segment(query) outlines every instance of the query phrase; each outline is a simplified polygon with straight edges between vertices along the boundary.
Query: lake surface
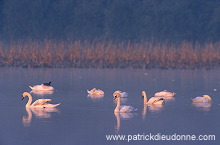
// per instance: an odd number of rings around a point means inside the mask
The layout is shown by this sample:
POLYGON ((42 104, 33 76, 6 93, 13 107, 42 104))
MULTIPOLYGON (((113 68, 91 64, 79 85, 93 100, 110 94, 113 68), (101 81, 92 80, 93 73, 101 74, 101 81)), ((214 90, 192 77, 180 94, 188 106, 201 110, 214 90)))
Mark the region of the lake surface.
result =
POLYGON ((4 68, 0 68, 0 112, 1 116, 0 123, 0 144, 4 145, 103 145, 146 144, 183 145, 188 144, 198 145, 217 144, 220 142, 219 138, 220 130, 219 124, 220 120, 220 69, 212 70, 162 70, 154 69, 152 70, 132 69, 40 69, 4 68), (147 140, 121 141, 107 141, 106 135, 147 135, 150 134, 155 134, 174 135, 172 134, 187 135, 215 135, 215 141, 151 141, 147 140), (55 88, 54 92, 46 94, 42 93, 31 93, 34 100, 41 98, 52 98, 51 103, 62 103, 55 110, 35 110, 25 108, 28 98, 21 100, 21 94, 26 91, 30 93, 31 89, 27 86, 40 84, 51 81, 51 85, 55 88), (174 100, 166 100, 165 105, 161 107, 149 106, 143 105, 143 100, 141 95, 141 91, 146 90, 148 97, 152 97, 155 93, 164 89, 176 93, 174 100), (139 110, 135 113, 124 113, 118 114, 113 112, 116 105, 113 99, 112 93, 117 90, 121 90, 128 93, 128 98, 122 99, 123 103, 134 107, 139 110), (193 105, 191 99, 195 97, 207 94, 211 96, 213 100, 211 104, 205 105, 193 105), (103 97, 89 97, 86 90, 90 90, 95 87, 101 89, 106 93, 103 97))

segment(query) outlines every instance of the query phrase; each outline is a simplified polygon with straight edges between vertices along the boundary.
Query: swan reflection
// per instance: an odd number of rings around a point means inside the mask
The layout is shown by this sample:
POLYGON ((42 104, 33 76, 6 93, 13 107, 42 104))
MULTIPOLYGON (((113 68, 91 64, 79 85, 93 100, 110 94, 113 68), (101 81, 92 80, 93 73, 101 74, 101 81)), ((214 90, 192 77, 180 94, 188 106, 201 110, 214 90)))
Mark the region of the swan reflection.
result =
POLYGON ((102 100, 104 96, 105 95, 97 94, 88 94, 87 97, 88 98, 95 102, 98 102, 102 100))
POLYGON ((30 91, 30 93, 41 96, 50 95, 51 95, 55 92, 53 91, 45 91, 37 90, 34 90, 30 91))
POLYGON ((145 120, 147 112, 147 109, 152 112, 155 113, 160 112, 162 109, 164 105, 156 105, 148 104, 144 104, 142 112, 142 120, 145 120))
POLYGON ((52 112, 56 112, 59 113, 60 111, 56 108, 30 108, 26 107, 27 115, 28 116, 23 116, 22 119, 23 125, 26 126, 30 126, 32 118, 32 112, 36 117, 37 118, 51 118, 51 114, 52 112))
POLYGON ((200 102, 194 103, 196 102, 192 103, 194 107, 195 106, 198 110, 206 111, 210 111, 210 108, 212 104, 211 102, 202 103, 200 102))
POLYGON ((116 122, 115 129, 115 130, 117 134, 120 130, 121 124, 121 119, 124 120, 129 120, 133 118, 133 117, 137 115, 137 113, 124 113, 114 112, 114 114, 116 118, 117 124, 116 122))

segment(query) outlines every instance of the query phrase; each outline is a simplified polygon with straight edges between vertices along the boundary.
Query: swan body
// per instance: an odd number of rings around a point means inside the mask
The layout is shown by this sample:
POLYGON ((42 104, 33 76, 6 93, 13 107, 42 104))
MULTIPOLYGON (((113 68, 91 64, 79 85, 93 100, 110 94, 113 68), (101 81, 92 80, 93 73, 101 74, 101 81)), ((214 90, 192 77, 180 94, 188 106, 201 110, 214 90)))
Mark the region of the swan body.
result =
POLYGON ((166 90, 163 91, 155 93, 156 94, 153 96, 157 97, 166 98, 175 97, 173 96, 177 93, 172 92, 169 92, 166 90))
POLYGON ((54 91, 42 91, 36 90, 38 91, 34 90, 31 90, 30 93, 33 94, 39 95, 39 96, 52 95, 54 91))
POLYGON ((118 90, 114 92, 113 95, 114 96, 116 96, 116 94, 120 93, 121 97, 121 98, 128 97, 128 93, 120 91, 121 90, 118 90))
POLYGON ((103 91, 99 89, 93 88, 93 89, 89 91, 90 90, 87 90, 88 94, 93 95, 104 95, 104 92, 103 91))
POLYGON ((212 100, 210 96, 208 95, 203 95, 203 97, 197 97, 193 99, 192 100, 193 103, 205 103, 213 101, 212 100))
POLYGON ((144 103, 147 104, 160 105, 164 104, 164 99, 162 98, 156 97, 152 97, 148 100, 147 101, 147 96, 145 91, 142 91, 142 95, 144 98, 144 103))
POLYGON ((26 106, 26 107, 37 108, 52 108, 56 107, 60 105, 60 103, 58 104, 48 104, 47 102, 51 101, 51 99, 39 99, 32 103, 32 97, 30 93, 26 92, 25 91, 22 95, 22 100, 27 96, 29 98, 27 103, 26 106))
POLYGON ((32 90, 39 91, 52 91, 55 89, 51 86, 47 86, 43 84, 40 85, 30 86, 29 86, 32 90))
POLYGON ((117 105, 115 109, 114 110, 115 113, 119 112, 122 113, 129 113, 137 111, 137 109, 135 109, 135 108, 131 106, 123 105, 121 107, 121 97, 119 92, 117 95, 116 93, 116 97, 115 95, 114 100, 117 99, 117 105))

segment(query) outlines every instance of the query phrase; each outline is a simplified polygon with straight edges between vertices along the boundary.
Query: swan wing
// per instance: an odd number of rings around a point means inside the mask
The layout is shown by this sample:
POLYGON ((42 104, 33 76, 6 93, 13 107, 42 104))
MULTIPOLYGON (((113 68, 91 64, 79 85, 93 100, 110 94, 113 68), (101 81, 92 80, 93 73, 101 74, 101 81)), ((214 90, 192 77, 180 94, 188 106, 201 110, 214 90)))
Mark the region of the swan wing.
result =
POLYGON ((60 103, 56 104, 44 104, 43 107, 46 108, 54 108, 60 105, 60 103))
POLYGON ((45 90, 53 90, 55 89, 51 86, 49 86, 41 85, 42 89, 45 90))
POLYGON ((158 97, 172 97, 176 94, 174 93, 164 91, 160 92, 155 93, 155 95, 153 96, 158 97))
POLYGON ((33 103, 31 106, 45 105, 46 105, 48 101, 51 101, 51 99, 39 99, 34 102, 33 103))
POLYGON ((159 100, 159 98, 155 97, 151 97, 148 101, 147 103, 149 104, 153 104, 159 100))
POLYGON ((167 94, 167 92, 157 92, 157 94, 156 92, 154 96, 158 96, 156 97, 160 96, 163 96, 167 94))
POLYGON ((191 100, 194 102, 209 102, 209 100, 207 98, 203 97, 197 97, 191 100))

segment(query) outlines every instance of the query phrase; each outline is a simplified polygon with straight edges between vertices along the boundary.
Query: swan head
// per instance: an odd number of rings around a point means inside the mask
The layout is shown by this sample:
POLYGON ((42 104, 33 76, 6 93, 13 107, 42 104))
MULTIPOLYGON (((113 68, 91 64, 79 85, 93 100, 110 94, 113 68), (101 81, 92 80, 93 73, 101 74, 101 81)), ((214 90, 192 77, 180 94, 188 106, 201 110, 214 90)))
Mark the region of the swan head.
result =
POLYGON ((113 95, 114 96, 119 93, 122 93, 122 91, 118 90, 114 92, 113 95))
POLYGON ((142 97, 146 96, 146 92, 144 91, 142 91, 142 97))
POLYGON ((160 98, 157 100, 166 100, 164 98, 160 98))
POLYGON ((121 97, 120 94, 116 94, 113 99, 116 100, 116 99, 121 97))
POLYGON ((204 97, 211 101, 212 100, 210 96, 208 95, 203 95, 203 97, 204 97))
POLYGON ((96 91, 98 89, 94 88, 90 91, 96 91))
POLYGON ((114 92, 114 94, 121 93, 123 92, 119 90, 118 90, 114 92))
POLYGON ((27 92, 24 92, 22 95, 22 101, 27 95, 31 95, 27 92))

